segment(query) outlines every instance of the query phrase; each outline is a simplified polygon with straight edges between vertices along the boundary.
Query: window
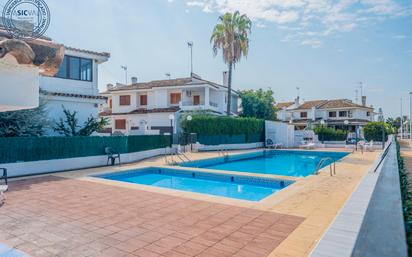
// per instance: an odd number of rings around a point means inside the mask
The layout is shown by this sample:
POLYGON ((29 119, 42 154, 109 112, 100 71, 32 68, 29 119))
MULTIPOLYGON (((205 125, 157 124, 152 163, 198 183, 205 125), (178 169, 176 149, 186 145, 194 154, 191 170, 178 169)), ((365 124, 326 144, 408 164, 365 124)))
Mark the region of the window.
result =
POLYGON ((91 59, 82 58, 70 56, 64 56, 64 58, 59 68, 59 70, 57 74, 56 73, 56 77, 60 78, 77 80, 88 81, 92 81, 92 71, 93 63, 91 59))
POLYGON ((119 97, 119 105, 122 106, 126 106, 130 105, 130 95, 122 95, 120 96, 119 97))
POLYGON ((348 112, 346 111, 339 111, 339 117, 347 117, 348 112))
POLYGON ((181 100, 181 94, 179 93, 171 93, 170 96, 170 103, 173 104, 179 104, 179 103, 181 100))
POLYGON ((124 129, 122 130, 126 129, 126 120, 124 119, 119 119, 115 120, 115 129, 124 129))
POLYGON ((199 95, 195 95, 194 97, 193 95, 193 105, 200 105, 200 96, 199 95))
POLYGON ((336 112, 335 111, 333 112, 329 112, 328 116, 329 114, 329 117, 333 118, 336 117, 336 112))
POLYGON ((368 112, 370 111, 366 112, 366 116, 370 117, 368 116, 370 116, 370 112, 368 112))
POLYGON ((147 104, 147 95, 140 95, 140 105, 146 106, 147 104))
POLYGON ((300 117, 303 118, 307 118, 307 112, 300 112, 300 117))

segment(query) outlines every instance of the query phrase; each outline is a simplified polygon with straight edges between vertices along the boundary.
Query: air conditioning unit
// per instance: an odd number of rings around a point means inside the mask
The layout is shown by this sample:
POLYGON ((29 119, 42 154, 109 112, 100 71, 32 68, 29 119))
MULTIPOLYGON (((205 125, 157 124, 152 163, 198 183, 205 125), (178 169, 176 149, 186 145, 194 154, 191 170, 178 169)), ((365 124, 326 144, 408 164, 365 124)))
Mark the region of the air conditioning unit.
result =
POLYGON ((192 95, 192 91, 188 90, 190 91, 186 91, 186 95, 187 97, 191 97, 192 95))

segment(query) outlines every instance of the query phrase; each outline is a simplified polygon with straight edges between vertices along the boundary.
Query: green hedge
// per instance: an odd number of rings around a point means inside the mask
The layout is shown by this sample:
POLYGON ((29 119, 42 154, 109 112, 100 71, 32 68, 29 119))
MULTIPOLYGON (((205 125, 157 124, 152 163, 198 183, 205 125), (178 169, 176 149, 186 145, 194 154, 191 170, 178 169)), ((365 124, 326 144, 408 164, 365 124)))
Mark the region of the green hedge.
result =
POLYGON ((385 134, 385 139, 383 140, 387 141, 388 137, 388 134, 391 134, 392 132, 391 126, 383 122, 370 122, 364 126, 363 130, 365 137, 366 140, 368 141, 372 140, 377 141, 382 141, 382 129, 384 126, 385 134))
POLYGON ((185 132, 190 133, 196 133, 198 142, 208 145, 229 144, 251 143, 256 142, 263 142, 264 140, 265 125, 264 120, 253 118, 230 117, 224 116, 202 115, 193 115, 191 121, 184 119, 181 124, 181 125, 185 132))
POLYGON ((191 122, 186 119, 182 122, 182 127, 186 132, 191 133, 195 133, 199 135, 249 135, 264 134, 264 129, 265 125, 263 120, 252 118, 244 118, 236 117, 238 118, 223 116, 201 115, 193 115, 191 122))
POLYGON ((323 126, 319 126, 314 129, 315 134, 317 134, 320 141, 345 141, 347 138, 347 132, 343 130, 335 130, 335 129, 323 126))
POLYGON ((147 136, 123 136, 101 137, 18 137, 0 138, 0 163, 5 163, 22 162, 44 160, 59 159, 90 156, 105 155, 104 148, 109 146, 122 153, 129 153, 161 148, 168 146, 170 140, 169 136, 149 135, 147 136))

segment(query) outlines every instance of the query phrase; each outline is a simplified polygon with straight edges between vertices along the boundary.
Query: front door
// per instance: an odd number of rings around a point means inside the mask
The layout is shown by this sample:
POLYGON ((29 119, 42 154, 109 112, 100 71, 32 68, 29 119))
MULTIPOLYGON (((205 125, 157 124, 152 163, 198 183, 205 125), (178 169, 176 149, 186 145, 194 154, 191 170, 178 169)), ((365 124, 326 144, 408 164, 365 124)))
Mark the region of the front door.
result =
POLYGON ((195 95, 194 97, 193 95, 193 105, 200 105, 200 96, 199 95, 195 95))

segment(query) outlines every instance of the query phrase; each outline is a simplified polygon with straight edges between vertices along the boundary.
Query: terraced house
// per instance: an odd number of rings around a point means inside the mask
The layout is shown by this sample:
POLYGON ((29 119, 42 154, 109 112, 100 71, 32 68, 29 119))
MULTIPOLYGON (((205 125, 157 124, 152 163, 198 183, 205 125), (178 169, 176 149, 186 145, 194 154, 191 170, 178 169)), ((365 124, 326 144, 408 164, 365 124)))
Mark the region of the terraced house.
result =
MULTIPOLYGON (((132 78, 132 85, 127 85, 117 84, 116 86, 108 85, 107 91, 100 94, 108 99, 100 115, 110 117, 111 126, 109 130, 114 133, 119 133, 127 135, 143 133, 142 130, 146 133, 161 134, 166 133, 170 133, 172 126, 176 134, 179 126, 179 117, 183 112, 198 111, 207 111, 212 114, 221 115, 226 114, 227 98, 227 76, 224 72, 222 84, 215 83, 201 78, 200 76, 193 74, 189 77, 183 78, 149 81, 151 82, 138 83, 136 78, 132 78)), ((231 114, 238 115, 238 102, 239 97, 236 91, 232 91, 231 114)))
POLYGON ((362 104, 358 104, 348 99, 318 100, 314 100, 301 102, 298 96, 294 102, 282 102, 275 105, 279 109, 278 114, 278 118, 282 121, 291 123, 298 129, 304 129, 313 125, 319 125, 321 124, 338 129, 350 130, 351 132, 355 132, 357 128, 361 128, 369 122, 374 121, 375 112, 373 106, 366 106, 366 97, 362 96, 362 104))

